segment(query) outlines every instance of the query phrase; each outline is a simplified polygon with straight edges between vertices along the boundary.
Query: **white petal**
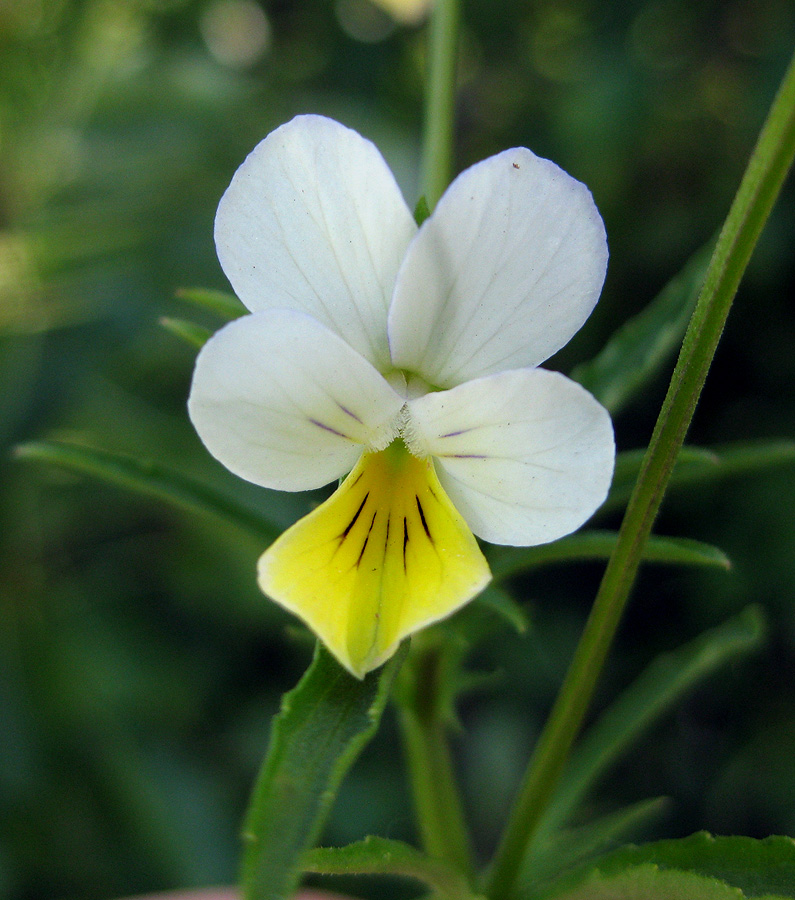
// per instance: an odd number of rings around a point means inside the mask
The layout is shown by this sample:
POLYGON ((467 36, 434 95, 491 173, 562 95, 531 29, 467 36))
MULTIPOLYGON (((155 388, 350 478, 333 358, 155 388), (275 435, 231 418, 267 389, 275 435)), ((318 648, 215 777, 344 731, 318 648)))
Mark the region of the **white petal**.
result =
POLYGON ((502 152, 466 170, 452 184, 410 246, 398 277, 389 319, 389 336, 394 366, 416 372, 432 384, 446 388, 494 372, 537 365, 562 347, 582 325, 597 301, 604 278, 608 255, 604 226, 588 189, 549 161, 538 158, 525 148, 502 152))
POLYGON ((209 452, 239 477, 270 488, 295 491, 316 488, 350 471, 364 448, 381 449, 398 433, 396 420, 404 402, 370 363, 327 328, 305 314, 285 309, 252 314, 231 322, 209 340, 197 358, 189 402, 190 418, 209 452))
POLYGON ((406 437, 413 451, 434 456, 441 483, 476 535, 493 543, 526 546, 549 542, 574 531, 603 503, 611 482, 615 455, 612 425, 607 411, 582 387, 562 375, 541 369, 523 369, 485 377, 446 391, 433 393, 409 402, 410 430, 406 437))
POLYGON ((254 149, 236 173, 219 206, 215 226, 215 240, 222 267, 239 298, 252 311, 284 307, 305 311, 329 327, 381 370, 390 365, 385 322, 397 271, 416 226, 389 168, 374 145, 338 122, 319 116, 301 116, 275 130, 254 149))

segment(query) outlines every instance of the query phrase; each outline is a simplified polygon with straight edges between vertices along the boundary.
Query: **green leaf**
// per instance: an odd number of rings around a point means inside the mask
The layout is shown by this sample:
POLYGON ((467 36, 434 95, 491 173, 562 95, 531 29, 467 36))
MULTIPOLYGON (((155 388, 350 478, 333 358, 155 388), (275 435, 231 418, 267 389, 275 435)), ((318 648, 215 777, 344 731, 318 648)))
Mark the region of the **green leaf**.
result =
POLYGON ((749 897, 773 894, 795 897, 795 840, 786 836, 775 836, 760 840, 741 836, 715 837, 705 832, 700 832, 683 839, 661 841, 635 847, 628 847, 614 852, 601 868, 606 871, 615 871, 630 865, 652 863, 662 869, 674 869, 694 872, 701 875, 714 877, 739 888, 749 897))
POLYGON ((648 844, 621 848, 601 859, 589 870, 582 870, 566 881, 564 892, 554 891, 547 896, 578 898, 610 896, 667 900, 671 897, 699 900, 703 897, 721 897, 713 883, 730 887, 733 892, 726 897, 747 898, 795 897, 795 842, 791 837, 776 836, 761 840, 744 837, 716 837, 702 832, 683 839, 661 841, 648 844), (583 892, 596 884, 641 884, 632 873, 642 873, 647 893, 628 893, 606 894, 583 892), (683 894, 680 887, 691 883, 693 894, 683 894), (676 876, 689 876, 680 881, 676 876), (654 875, 646 878, 647 870, 654 875), (677 893, 666 893, 675 888, 677 893))
POLYGON ((415 221, 418 226, 422 225, 425 220, 431 215, 427 199, 424 194, 419 198, 415 207, 414 216, 415 221))
POLYGON ((641 801, 600 817, 582 826, 555 833, 539 846, 537 851, 528 858, 522 876, 524 887, 522 897, 533 898, 544 892, 551 883, 566 873, 614 847, 621 841, 637 836, 639 829, 660 818, 671 802, 665 796, 641 801))
POLYGON ((342 779, 361 751, 376 732, 395 675, 403 661, 408 647, 406 642, 389 664, 359 680, 353 677, 318 643, 312 664, 296 687, 283 697, 281 710, 274 720, 267 754, 258 778, 244 828, 243 893, 245 900, 284 900, 295 888, 300 872, 302 854, 316 841, 342 779))
POLYGON ((444 861, 424 854, 407 844, 400 841, 371 836, 361 841, 339 848, 320 848, 306 852, 301 859, 303 870, 319 874, 377 874, 409 877, 420 881, 443 896, 455 900, 464 900, 473 896, 467 882, 461 873, 444 861))
MULTIPOLYGON (((736 443, 711 448, 683 447, 673 470, 669 488, 674 488, 696 483, 707 483, 730 477, 739 476, 795 462, 795 442, 780 440, 760 440, 760 441, 736 443)), ((612 488, 602 510, 619 508, 626 505, 639 473, 645 450, 634 450, 618 454, 612 488)))
POLYGON ((714 245, 712 241, 695 253, 680 271, 642 312, 628 321, 618 330, 594 359, 575 368, 570 377, 583 385, 615 415, 659 372, 668 358, 679 348, 701 288, 714 245))
POLYGON ((177 297, 216 314, 226 320, 232 320, 247 314, 247 310, 235 295, 226 292, 202 288, 181 288, 176 291, 177 297))
POLYGON ((657 657, 619 698, 601 716, 585 735, 573 752, 556 794, 543 819, 541 830, 548 835, 564 822, 609 766, 622 756, 644 731, 673 707, 686 692, 727 663, 758 648, 766 634, 762 611, 757 606, 749 606, 739 614, 675 651, 657 657))
POLYGON ((518 603, 508 592, 497 585, 491 583, 476 599, 475 604, 495 614, 512 627, 520 634, 526 633, 529 628, 530 622, 529 617, 524 606, 518 603))
POLYGON ((190 321, 171 317, 161 317, 159 321, 160 325, 170 332, 190 345, 199 349, 206 343, 212 333, 209 329, 190 321))
POLYGON ((698 876, 691 873, 674 870, 661 870, 652 864, 630 868, 612 875, 604 875, 597 871, 593 872, 580 884, 572 889, 549 893, 546 898, 558 900, 744 900, 745 895, 739 890, 716 879, 698 876))
POLYGON ((88 475, 158 499, 192 512, 209 513, 220 516, 249 532, 260 541, 273 541, 278 535, 279 529, 263 515, 192 476, 149 460, 142 460, 119 453, 52 441, 39 441, 16 446, 14 453, 18 458, 38 461, 88 475))
MULTIPOLYGON (((552 543, 528 548, 494 548, 489 558, 495 582, 525 571, 553 563, 575 561, 608 559, 617 540, 617 532, 593 530, 568 536, 552 543)), ((711 566, 726 569, 731 567, 730 559, 717 547, 694 540, 682 538, 653 536, 647 542, 643 556, 643 561, 683 565, 711 566)))

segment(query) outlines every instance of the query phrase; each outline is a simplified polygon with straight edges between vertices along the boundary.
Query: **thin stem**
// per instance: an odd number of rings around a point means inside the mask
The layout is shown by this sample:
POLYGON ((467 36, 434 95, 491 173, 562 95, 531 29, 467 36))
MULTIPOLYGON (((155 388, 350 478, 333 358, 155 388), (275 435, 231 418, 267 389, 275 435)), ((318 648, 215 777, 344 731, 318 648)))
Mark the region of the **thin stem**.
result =
POLYGON ((455 866, 471 882, 474 872, 469 838, 454 772, 442 713, 443 659, 440 647, 426 647, 407 661, 396 696, 399 710, 399 720, 408 767, 414 805, 423 846, 429 855, 443 859, 455 866))
POLYGON ((759 138, 719 238, 676 367, 619 534, 589 618, 569 670, 534 753, 493 866, 487 895, 494 900, 510 898, 524 857, 558 781, 589 704, 636 575, 639 562, 696 405, 742 275, 795 154, 795 61, 793 57, 759 138))
POLYGON ((459 0, 435 0, 430 26, 429 43, 428 75, 426 89, 423 155, 422 190, 431 211, 451 180, 453 135, 459 19, 459 0))

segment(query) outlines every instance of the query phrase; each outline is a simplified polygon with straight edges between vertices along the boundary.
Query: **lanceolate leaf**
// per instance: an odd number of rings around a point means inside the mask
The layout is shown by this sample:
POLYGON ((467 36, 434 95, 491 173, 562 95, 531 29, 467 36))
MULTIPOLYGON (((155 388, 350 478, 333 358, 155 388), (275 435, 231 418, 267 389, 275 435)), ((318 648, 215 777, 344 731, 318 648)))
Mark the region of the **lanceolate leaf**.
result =
POLYGON ((594 359, 576 368, 570 375, 585 387, 615 415, 657 374, 665 362, 680 346, 702 284, 713 246, 711 242, 694 254, 682 269, 644 310, 624 324, 613 336, 594 359))
POLYGON ((176 297, 208 310, 229 321, 244 315, 247 311, 237 297, 227 292, 202 288, 181 288, 176 291, 176 297))
POLYGON ((373 836, 341 848, 320 848, 309 851, 302 856, 302 868, 306 871, 321 874, 378 874, 404 876, 421 881, 440 895, 451 900, 466 900, 473 896, 461 873, 444 861, 430 857, 402 842, 373 836))
POLYGON ((516 601, 507 591, 492 583, 476 598, 476 603, 482 607, 490 610, 511 626, 521 635, 529 629, 529 617, 525 607, 516 601))
POLYGON ((159 321, 161 325, 173 334, 193 347, 198 349, 202 347, 213 333, 210 330, 196 323, 183 319, 168 317, 162 317, 159 321))
POLYGON ((194 477, 152 461, 139 459, 122 454, 71 444, 49 441, 41 441, 19 445, 15 450, 16 457, 35 460, 92 476, 120 486, 167 502, 184 509, 218 515, 243 528, 262 541, 272 541, 278 534, 278 528, 261 514, 194 477))
MULTIPOLYGON (((669 489, 690 484, 714 482, 720 479, 748 474, 795 461, 795 442, 782 440, 762 440, 718 446, 714 448, 682 447, 669 483, 669 489)), ((634 450, 618 454, 612 488, 602 510, 619 508, 626 504, 638 475, 645 450, 634 450)))
POLYGON ((383 667, 359 681, 351 675, 318 643, 313 662, 297 686, 283 698, 281 711, 274 720, 267 754, 257 782, 244 828, 243 889, 245 900, 285 900, 296 886, 300 872, 302 854, 316 841, 342 779, 377 729, 394 677, 404 658, 407 644, 383 667))
POLYGON ((744 837, 715 837, 702 832, 683 839, 661 841, 639 846, 624 847, 602 858, 592 868, 583 870, 568 880, 566 889, 551 892, 546 896, 564 898, 593 898, 602 897, 631 898, 642 897, 646 900, 668 900, 681 897, 685 900, 722 897, 716 885, 731 889, 734 893, 725 893, 726 898, 795 898, 795 842, 791 837, 777 836, 761 840, 744 837), (645 884, 643 893, 630 893, 622 886, 645 884), (616 889, 612 894, 603 890, 610 882, 616 889), (685 885, 691 892, 685 894, 685 885))
MULTIPOLYGON (((617 540, 617 533, 595 530, 572 535, 553 543, 527 548, 494 548, 490 556, 490 562, 495 582, 505 578, 546 564, 579 560, 591 560, 608 559, 617 540)), ((682 538, 654 536, 648 540, 643 557, 644 561, 682 565, 712 566, 727 569, 731 566, 730 561, 719 548, 698 541, 682 538)))
POLYGON ((743 612, 673 652, 657 657, 619 698, 597 721, 585 735, 573 753, 554 799, 546 811, 541 830, 548 835, 563 823, 610 765, 622 756, 646 729, 673 707, 683 694, 723 665, 757 648, 764 637, 764 619, 758 607, 749 605, 743 612))

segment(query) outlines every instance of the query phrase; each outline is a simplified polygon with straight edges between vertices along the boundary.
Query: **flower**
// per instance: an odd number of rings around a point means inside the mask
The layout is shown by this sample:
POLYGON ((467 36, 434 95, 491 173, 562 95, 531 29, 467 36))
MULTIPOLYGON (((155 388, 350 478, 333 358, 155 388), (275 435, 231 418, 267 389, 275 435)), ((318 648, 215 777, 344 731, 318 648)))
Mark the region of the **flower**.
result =
POLYGON ((610 415, 585 389, 560 374, 537 368, 580 328, 599 298, 607 262, 605 230, 587 187, 524 148, 509 149, 462 172, 419 230, 377 148, 354 131, 321 116, 300 116, 274 131, 257 146, 236 173, 219 206, 214 233, 221 266, 249 314, 226 325, 208 341, 198 356, 189 399, 190 418, 207 449, 232 472, 263 487, 292 491, 313 489, 349 474, 329 499, 286 531, 260 558, 257 577, 263 592, 305 621, 349 671, 360 677, 386 660, 406 636, 453 613, 483 589, 491 575, 473 534, 492 543, 526 546, 552 541, 579 528, 604 501, 612 476, 615 452, 610 415))
POLYGON ((433 0, 371 0, 375 5, 380 7, 390 14, 394 19, 400 23, 410 25, 419 23, 427 13, 432 1, 433 0))

